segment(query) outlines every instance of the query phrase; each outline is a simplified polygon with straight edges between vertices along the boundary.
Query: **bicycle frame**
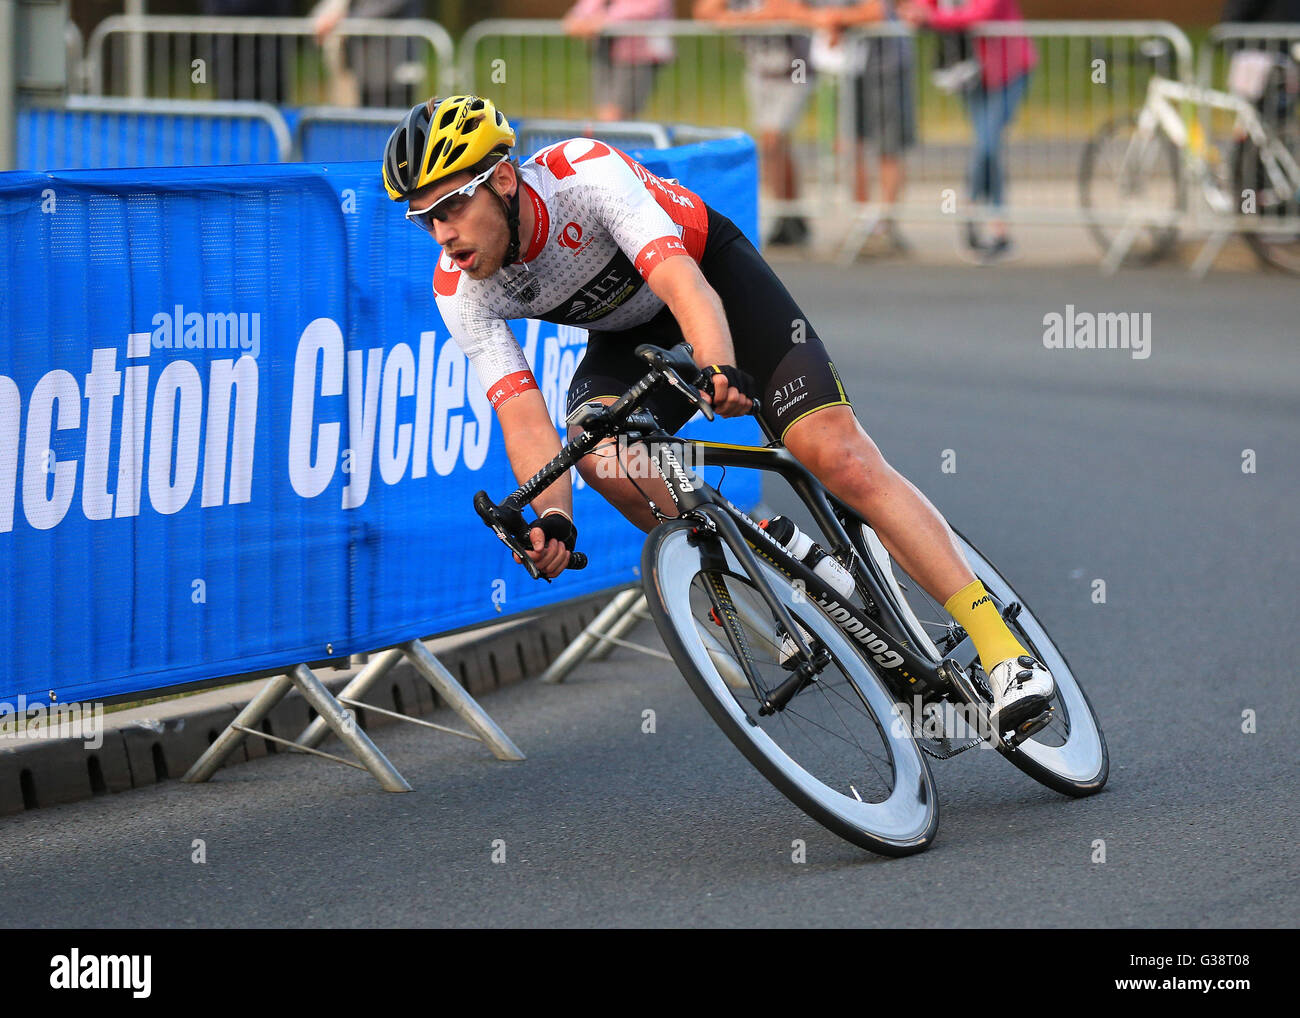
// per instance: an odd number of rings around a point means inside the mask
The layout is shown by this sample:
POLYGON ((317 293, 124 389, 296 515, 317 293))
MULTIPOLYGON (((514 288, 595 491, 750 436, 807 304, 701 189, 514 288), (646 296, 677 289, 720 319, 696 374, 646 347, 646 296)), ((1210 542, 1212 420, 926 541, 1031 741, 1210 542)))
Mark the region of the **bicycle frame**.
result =
MULTIPOLYGON (((654 457, 680 518, 700 520, 699 535, 715 535, 729 547, 779 622, 797 644, 803 661, 809 661, 809 649, 803 645, 797 628, 762 577, 755 555, 760 555, 795 581, 801 582, 807 595, 874 663, 899 698, 919 694, 927 701, 952 693, 962 695, 951 674, 963 666, 950 655, 939 662, 895 634, 908 632, 906 625, 881 592, 884 586, 874 559, 866 562, 858 555, 821 484, 782 446, 751 447, 680 438, 661 432, 645 435, 637 441, 665 449, 688 444, 709 455, 709 465, 772 470, 784 476, 804 503, 831 544, 829 552, 851 571, 861 593, 883 619, 879 621, 832 589, 819 575, 795 559, 748 516, 713 487, 688 473, 674 454, 654 457)), ((661 516, 666 523, 674 518, 661 516)))
MULTIPOLYGON (((1300 167, 1285 146, 1265 124, 1254 106, 1242 97, 1229 93, 1186 84, 1155 76, 1150 81, 1146 100, 1137 120, 1137 138, 1150 139, 1157 127, 1165 133, 1202 180, 1207 176, 1204 134, 1198 134, 1199 143, 1194 145, 1191 131, 1174 103, 1186 103, 1202 109, 1217 109, 1235 114, 1237 127, 1255 144, 1271 181, 1281 194, 1300 194, 1300 167)), ((1214 211, 1222 213, 1236 204, 1235 200, 1214 211)))
MULTIPOLYGON (((523 548, 520 510, 603 442, 617 436, 647 447, 678 513, 671 517, 650 503, 662 526, 680 520, 692 526, 692 539, 701 545, 711 571, 733 573, 715 541, 725 544, 794 646, 792 676, 771 692, 761 688, 744 653, 736 647, 738 662, 766 714, 782 709, 797 692, 815 677, 828 660, 823 649, 815 651, 807 645, 800 629, 764 577, 757 560, 758 554, 790 578, 857 647, 901 702, 918 694, 926 703, 955 697, 987 715, 986 705, 966 670, 977 655, 970 637, 944 649, 942 658, 911 645, 908 633, 915 635, 893 604, 889 581, 873 555, 859 556, 837 513, 859 515, 827 494, 813 475, 776 441, 762 448, 679 438, 664 432, 650 415, 639 410, 646 394, 667 384, 693 401, 711 420, 713 412, 678 369, 693 377, 700 370, 690 359, 690 346, 683 343, 670 352, 644 344, 636 352, 654 368, 610 406, 589 405, 569 420, 583 430, 544 467, 496 507, 484 491, 474 497, 476 511, 536 577, 540 575, 523 548), (712 465, 745 467, 777 471, 791 484, 831 544, 831 553, 849 568, 867 608, 848 603, 809 567, 794 558, 758 524, 713 487, 688 472, 672 450, 689 444, 709 453, 712 465)), ((1019 612, 1018 603, 996 607, 1009 620, 1019 612)), ((1003 745, 1000 733, 992 732, 993 741, 1003 745)))

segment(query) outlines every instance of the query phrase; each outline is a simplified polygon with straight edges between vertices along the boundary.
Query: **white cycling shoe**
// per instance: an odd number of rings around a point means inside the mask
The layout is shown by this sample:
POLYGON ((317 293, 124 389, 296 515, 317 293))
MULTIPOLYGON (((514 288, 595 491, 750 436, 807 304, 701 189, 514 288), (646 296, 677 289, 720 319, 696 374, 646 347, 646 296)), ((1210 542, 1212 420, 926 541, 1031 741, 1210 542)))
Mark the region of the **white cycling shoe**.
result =
POLYGON ((1004 660, 994 667, 988 677, 993 694, 993 704, 990 714, 993 725, 998 733, 1013 732, 1017 740, 1028 737, 1046 725, 1050 719, 1050 700, 1055 691, 1055 684, 1049 670, 1030 655, 1022 655, 1004 660))

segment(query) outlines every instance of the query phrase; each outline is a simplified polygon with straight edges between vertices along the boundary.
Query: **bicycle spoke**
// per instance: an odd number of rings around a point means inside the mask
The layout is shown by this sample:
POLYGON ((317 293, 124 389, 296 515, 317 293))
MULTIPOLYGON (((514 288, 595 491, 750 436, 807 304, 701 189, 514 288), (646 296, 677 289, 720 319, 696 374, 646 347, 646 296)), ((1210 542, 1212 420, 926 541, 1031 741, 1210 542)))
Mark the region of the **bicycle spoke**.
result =
MULTIPOLYGON (((893 767, 882 730, 857 693, 844 690, 853 683, 834 662, 817 679, 796 696, 785 709, 767 717, 759 714, 760 703, 751 689, 731 689, 732 695, 752 719, 789 755, 826 784, 865 801, 886 799, 892 786, 893 767)), ((728 624, 739 623, 741 631, 734 642, 745 650, 746 661, 763 689, 773 689, 790 676, 779 662, 781 647, 770 611, 753 588, 736 577, 700 576, 692 586, 692 611, 697 629, 723 636, 710 613, 716 613, 715 603, 730 604, 728 624)), ((796 610, 794 616, 803 629, 806 622, 796 610)), ((729 649, 734 653, 732 642, 723 638, 729 649)))

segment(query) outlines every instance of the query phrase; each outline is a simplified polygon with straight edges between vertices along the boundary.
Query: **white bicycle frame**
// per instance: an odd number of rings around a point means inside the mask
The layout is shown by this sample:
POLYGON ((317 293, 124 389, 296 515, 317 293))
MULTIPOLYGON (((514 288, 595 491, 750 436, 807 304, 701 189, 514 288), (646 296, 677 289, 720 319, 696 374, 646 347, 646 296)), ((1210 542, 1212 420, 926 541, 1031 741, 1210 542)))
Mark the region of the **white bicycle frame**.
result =
MULTIPOLYGON (((1161 130, 1178 149, 1184 165, 1191 169, 1191 177, 1200 184, 1213 218, 1209 238, 1192 268, 1193 275, 1204 275, 1231 233, 1244 229, 1260 232, 1262 222, 1253 215, 1236 212, 1237 200, 1215 185, 1202 153, 1191 145, 1188 124, 1175 104, 1189 104, 1203 110, 1217 109, 1234 114, 1234 131, 1246 135, 1256 146, 1269 183, 1281 194, 1300 194, 1300 166, 1278 137, 1265 125, 1254 105, 1238 95, 1154 76, 1150 82, 1144 104, 1138 115, 1136 132, 1121 164, 1121 175, 1130 171, 1129 162, 1140 146, 1151 142, 1161 130)), ((1136 213, 1117 234, 1103 261, 1103 269, 1109 273, 1119 267, 1140 227, 1153 225, 1152 216, 1136 213)), ((1272 223, 1280 229, 1292 230, 1296 227, 1272 223)))

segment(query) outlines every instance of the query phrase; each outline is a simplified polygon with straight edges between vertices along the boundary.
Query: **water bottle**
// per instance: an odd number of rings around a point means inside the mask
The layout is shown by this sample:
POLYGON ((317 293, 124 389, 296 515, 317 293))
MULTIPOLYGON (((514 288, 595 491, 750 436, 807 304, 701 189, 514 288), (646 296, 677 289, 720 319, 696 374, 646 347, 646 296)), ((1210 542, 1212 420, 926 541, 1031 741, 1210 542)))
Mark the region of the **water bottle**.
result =
POLYGON ((781 515, 759 523, 762 528, 794 557, 810 569, 843 598, 851 599, 856 591, 856 585, 850 573, 839 562, 829 555, 807 535, 801 532, 791 520, 781 515))

